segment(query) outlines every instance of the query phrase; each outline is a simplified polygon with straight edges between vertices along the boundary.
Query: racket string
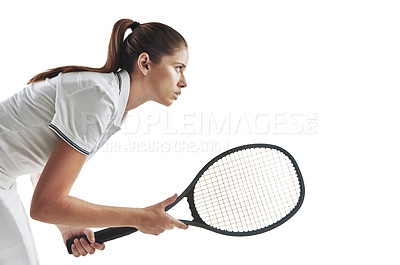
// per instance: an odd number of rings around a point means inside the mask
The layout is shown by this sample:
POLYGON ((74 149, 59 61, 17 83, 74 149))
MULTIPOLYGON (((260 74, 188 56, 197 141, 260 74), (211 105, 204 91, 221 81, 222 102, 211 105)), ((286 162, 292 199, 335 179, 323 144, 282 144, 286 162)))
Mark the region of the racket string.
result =
POLYGON ((232 153, 218 160, 205 171, 195 187, 194 194, 195 206, 202 220, 207 224, 222 230, 235 231, 252 231, 266 227, 278 221, 288 214, 296 205, 300 195, 300 188, 297 173, 290 159, 280 151, 268 148, 253 148, 232 153))

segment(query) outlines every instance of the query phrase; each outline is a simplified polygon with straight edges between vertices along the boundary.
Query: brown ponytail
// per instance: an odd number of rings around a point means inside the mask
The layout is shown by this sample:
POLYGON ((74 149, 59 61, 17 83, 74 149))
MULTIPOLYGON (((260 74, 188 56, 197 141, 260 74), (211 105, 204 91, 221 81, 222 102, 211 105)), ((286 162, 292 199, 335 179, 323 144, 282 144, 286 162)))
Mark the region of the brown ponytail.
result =
POLYGON ((54 77, 61 73, 75 72, 82 71, 87 71, 103 73, 116 72, 120 69, 124 69, 131 73, 133 71, 134 65, 139 55, 144 52, 148 53, 151 59, 155 63, 159 63, 164 55, 173 55, 176 50, 187 46, 185 39, 176 31, 170 27, 161 23, 155 22, 140 24, 129 19, 121 19, 114 24, 109 44, 107 60, 102 68, 94 68, 82 66, 65 66, 51 69, 36 75, 30 80, 28 84, 54 77), (124 40, 125 32, 132 27, 132 31, 124 40))

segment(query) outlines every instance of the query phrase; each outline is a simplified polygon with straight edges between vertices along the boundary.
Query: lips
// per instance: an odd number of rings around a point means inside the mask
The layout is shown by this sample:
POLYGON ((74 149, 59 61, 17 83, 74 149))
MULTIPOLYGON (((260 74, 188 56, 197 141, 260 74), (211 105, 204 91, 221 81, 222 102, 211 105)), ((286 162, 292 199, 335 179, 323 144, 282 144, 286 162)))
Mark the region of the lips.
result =
POLYGON ((175 97, 175 101, 181 93, 182 92, 174 92, 175 97))

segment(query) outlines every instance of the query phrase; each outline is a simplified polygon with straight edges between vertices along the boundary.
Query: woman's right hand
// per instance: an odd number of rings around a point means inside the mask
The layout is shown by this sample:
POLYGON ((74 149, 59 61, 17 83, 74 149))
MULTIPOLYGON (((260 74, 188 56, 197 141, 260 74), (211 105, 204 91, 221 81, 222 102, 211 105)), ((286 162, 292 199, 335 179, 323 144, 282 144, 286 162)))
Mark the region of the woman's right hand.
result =
POLYGON ((171 197, 157 204, 147 207, 143 209, 143 213, 140 218, 139 225, 136 225, 136 228, 140 231, 144 233, 155 235, 159 235, 166 230, 170 230, 176 227, 182 229, 187 229, 188 227, 187 225, 169 215, 165 212, 165 208, 176 200, 178 196, 176 194, 171 197))
POLYGON ((86 235, 90 242, 88 242, 84 239, 75 239, 74 243, 71 246, 72 253, 75 257, 84 256, 88 254, 94 254, 96 250, 104 250, 106 245, 95 242, 95 237, 94 233, 91 229, 75 227, 71 227, 59 225, 57 226, 61 233, 63 238, 64 243, 69 239, 78 236, 82 235, 86 235))

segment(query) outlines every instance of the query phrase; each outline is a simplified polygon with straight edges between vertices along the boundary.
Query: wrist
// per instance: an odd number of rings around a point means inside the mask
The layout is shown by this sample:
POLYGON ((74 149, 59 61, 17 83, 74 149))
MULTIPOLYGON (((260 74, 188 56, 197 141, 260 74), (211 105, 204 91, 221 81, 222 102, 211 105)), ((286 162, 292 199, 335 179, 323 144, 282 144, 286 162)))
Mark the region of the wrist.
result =
POLYGON ((146 209, 144 208, 133 208, 132 214, 131 215, 129 219, 130 226, 136 227, 143 226, 141 225, 147 221, 145 221, 146 217, 146 209))
POLYGON ((69 228, 70 230, 70 227, 62 225, 56 225, 57 229, 58 228, 61 233, 63 233, 67 231, 69 228))

